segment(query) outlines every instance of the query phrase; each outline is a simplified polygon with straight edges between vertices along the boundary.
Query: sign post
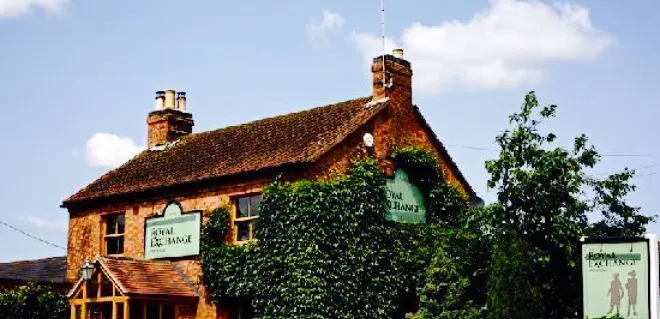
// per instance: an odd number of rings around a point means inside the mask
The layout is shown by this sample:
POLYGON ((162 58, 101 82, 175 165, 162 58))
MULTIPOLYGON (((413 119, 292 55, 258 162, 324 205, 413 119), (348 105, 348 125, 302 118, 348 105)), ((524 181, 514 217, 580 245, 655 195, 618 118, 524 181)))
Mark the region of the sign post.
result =
POLYGON ((162 216, 158 216, 147 218, 145 223, 144 244, 144 256, 145 260, 170 257, 179 257, 199 255, 201 211, 195 211, 183 213, 180 205, 177 201, 172 201, 164 208, 162 216))
POLYGON ((387 179, 386 184, 386 188, 388 203, 388 209, 385 214, 385 219, 392 221, 404 223, 426 223, 426 210, 422 194, 415 184, 410 183, 407 174, 401 169, 396 171, 393 179, 387 179))
POLYGON ((582 270, 584 319, 591 319, 629 318, 636 319, 658 319, 658 243, 655 235, 648 235, 644 237, 608 237, 592 238, 586 237, 582 239, 582 270))

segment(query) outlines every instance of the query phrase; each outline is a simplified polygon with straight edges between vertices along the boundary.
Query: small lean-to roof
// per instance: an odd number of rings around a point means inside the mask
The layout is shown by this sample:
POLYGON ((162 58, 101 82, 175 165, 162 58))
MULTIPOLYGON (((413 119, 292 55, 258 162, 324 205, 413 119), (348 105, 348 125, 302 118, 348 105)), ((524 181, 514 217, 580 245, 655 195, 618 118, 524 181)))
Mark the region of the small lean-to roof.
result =
POLYGON ((31 260, 20 261, 4 263, 0 263, 0 280, 18 281, 27 282, 49 283, 62 284, 67 283, 66 279, 67 263, 66 256, 55 257, 31 260))
MULTIPOLYGON (((97 257, 96 261, 103 272, 116 286, 124 295, 161 296, 185 298, 199 298, 199 293, 191 282, 175 264, 169 261, 157 260, 140 260, 118 257, 97 257)), ((68 297, 72 297, 82 283, 81 278, 68 293, 68 297)))
POLYGON ((264 119, 236 126, 184 136, 176 143, 163 150, 148 150, 144 151, 120 167, 109 172, 64 201, 63 206, 77 202, 124 194, 141 192, 159 188, 250 172, 292 164, 313 162, 343 140, 347 136, 363 125, 387 106, 386 100, 367 106, 371 100, 370 96, 315 108, 300 112, 264 119))
POLYGON ((187 297, 194 298, 199 296, 198 291, 193 287, 191 283, 179 269, 170 261, 150 260, 140 260, 120 258, 102 257, 97 258, 104 269, 109 273, 111 279, 119 286, 122 293, 130 295, 148 295, 152 296, 159 295, 179 297, 187 297))

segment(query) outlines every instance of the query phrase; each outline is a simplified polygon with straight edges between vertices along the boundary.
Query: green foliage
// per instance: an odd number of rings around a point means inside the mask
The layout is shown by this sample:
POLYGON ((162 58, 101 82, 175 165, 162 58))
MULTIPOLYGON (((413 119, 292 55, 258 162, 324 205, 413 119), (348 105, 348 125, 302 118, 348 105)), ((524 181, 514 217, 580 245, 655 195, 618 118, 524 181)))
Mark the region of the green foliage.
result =
MULTIPOLYGON (((518 240, 524 243, 525 253, 517 263, 529 265, 530 270, 522 276, 540 288, 544 311, 543 318, 562 318, 575 317, 580 308, 579 238, 584 235, 639 235, 645 231, 645 225, 653 219, 639 214, 639 208, 629 206, 623 198, 635 187, 629 184, 634 172, 628 170, 601 180, 588 176, 585 171, 595 166, 600 160, 599 154, 584 135, 575 138, 571 149, 551 146, 556 138, 556 134, 540 132, 540 125, 546 120, 555 116, 556 105, 541 107, 534 93, 530 92, 526 96, 520 111, 510 116, 511 130, 507 130, 495 138, 501 149, 498 158, 486 162, 486 168, 490 175, 488 186, 497 190, 498 203, 480 212, 487 233, 492 234, 495 241, 502 243, 506 240, 518 240), (593 225, 588 224, 587 214, 598 209, 605 219, 593 225)), ((490 300, 499 300, 491 306, 507 308, 520 306, 509 302, 516 302, 521 296, 502 296, 506 291, 489 291, 490 300)), ((502 265, 494 263, 499 259, 493 258, 492 272, 497 273, 502 265)), ((490 312, 503 313, 507 311, 490 308, 490 312)), ((518 290, 512 290, 510 294, 520 294, 518 290)))
POLYGON ((12 289, 0 292, 0 314, 2 314, 2 318, 9 319, 65 319, 69 318, 69 304, 65 295, 57 293, 48 287, 39 285, 34 283, 28 283, 28 284, 12 289))
POLYGON ((645 233, 647 224, 655 218, 639 214, 640 208, 628 205, 625 201, 625 197, 631 192, 635 190, 636 186, 629 184, 635 173, 636 172, 626 169, 622 172, 613 174, 602 180, 591 180, 596 195, 595 204, 596 209, 601 211, 600 212, 603 219, 591 225, 587 231, 587 235, 598 236, 636 236, 645 233))
POLYGON ((424 298, 420 310, 413 318, 460 318, 476 311, 467 292, 471 282, 455 265, 454 256, 460 253, 459 249, 449 249, 447 243, 452 238, 458 238, 458 232, 451 228, 461 223, 459 216, 468 210, 467 202, 456 189, 446 183, 434 157, 414 146, 398 149, 394 158, 398 166, 407 172, 411 181, 420 187, 426 200, 427 224, 417 225, 388 222, 383 219, 387 204, 384 175, 375 163, 369 159, 356 162, 346 175, 326 181, 301 181, 284 184, 276 181, 264 190, 256 236, 260 240, 255 246, 231 246, 223 243, 229 224, 229 211, 225 208, 215 209, 202 231, 202 280, 218 303, 239 298, 250 301, 257 318, 395 318, 406 312, 400 301, 407 296, 423 292, 424 298), (437 288, 450 284, 450 289, 437 288), (441 313, 453 314, 448 317, 441 313))
POLYGON ((468 291, 471 282, 457 269, 456 264, 439 246, 432 256, 429 264, 424 271, 424 280, 420 290, 420 310, 413 314, 407 316, 408 319, 462 319, 481 318, 479 310, 470 298, 468 291))
POLYGON ((498 319, 502 318, 515 319, 536 319, 543 318, 543 306, 538 284, 529 274, 533 269, 527 256, 527 249, 524 242, 518 239, 510 241, 501 241, 494 246, 490 277, 488 281, 488 314, 490 318, 498 319))
POLYGON ((201 249, 203 253, 201 259, 203 270, 201 279, 205 284, 211 295, 217 303, 228 302, 251 295, 253 284, 250 269, 245 265, 250 265, 249 261, 253 254, 254 246, 249 244, 239 246, 227 244, 225 240, 230 226, 229 208, 225 207, 218 207, 209 214, 209 219, 202 228, 201 235, 201 249))

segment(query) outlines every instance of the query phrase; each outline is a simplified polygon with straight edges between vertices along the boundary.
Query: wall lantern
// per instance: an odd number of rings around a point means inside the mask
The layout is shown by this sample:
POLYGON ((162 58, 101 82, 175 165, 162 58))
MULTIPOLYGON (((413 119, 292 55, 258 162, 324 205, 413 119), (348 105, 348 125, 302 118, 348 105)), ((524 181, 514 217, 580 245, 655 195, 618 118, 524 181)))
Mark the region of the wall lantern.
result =
POLYGON ((95 264, 93 264, 88 261, 86 261, 84 265, 80 268, 82 280, 87 281, 91 279, 94 273, 95 269, 95 264))

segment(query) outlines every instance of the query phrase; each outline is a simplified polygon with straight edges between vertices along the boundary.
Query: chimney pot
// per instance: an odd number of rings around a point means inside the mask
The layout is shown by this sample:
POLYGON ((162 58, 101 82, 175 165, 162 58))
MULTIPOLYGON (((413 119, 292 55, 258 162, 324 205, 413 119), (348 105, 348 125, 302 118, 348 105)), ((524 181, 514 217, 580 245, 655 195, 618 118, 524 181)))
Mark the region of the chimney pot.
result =
POLYGON ((404 53, 403 49, 398 48, 393 50, 392 53, 393 56, 399 59, 403 59, 403 55, 404 53))
POLYGON ((175 90, 168 90, 166 91, 156 91, 156 110, 150 112, 147 118, 148 130, 148 148, 152 149, 157 146, 173 143, 184 136, 192 133, 192 129, 194 125, 192 114, 185 112, 186 106, 186 92, 180 92, 176 94, 175 90))
POLYGON ((164 106, 165 108, 174 109, 175 107, 175 90, 170 89, 165 91, 165 101, 164 106))
POLYGON ((186 92, 185 92, 182 91, 177 93, 177 106, 178 110, 183 111, 181 112, 186 112, 186 92))
POLYGON ((156 95, 155 99, 156 99, 155 109, 158 110, 162 109, 164 106, 164 96, 165 92, 163 91, 156 91, 156 95))

